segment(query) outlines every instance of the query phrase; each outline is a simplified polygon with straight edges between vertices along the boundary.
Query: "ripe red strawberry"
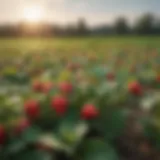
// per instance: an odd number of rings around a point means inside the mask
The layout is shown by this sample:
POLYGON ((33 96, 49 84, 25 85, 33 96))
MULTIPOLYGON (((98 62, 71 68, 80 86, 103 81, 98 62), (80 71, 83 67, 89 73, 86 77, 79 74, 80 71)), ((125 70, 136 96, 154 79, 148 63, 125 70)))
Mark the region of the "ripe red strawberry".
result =
POLYGON ((136 71, 136 67, 134 66, 133 65, 130 69, 131 74, 132 73, 135 73, 136 71))
POLYGON ((91 104, 88 104, 84 105, 83 109, 82 107, 81 116, 82 118, 88 120, 93 119, 97 117, 98 117, 99 113, 98 109, 93 105, 91 104))
POLYGON ((71 83, 66 82, 62 82, 64 83, 61 83, 59 87, 60 89, 63 93, 67 93, 67 94, 72 92, 73 88, 71 83))
POLYGON ((30 122, 26 119, 22 119, 18 124, 15 129, 15 134, 18 135, 25 131, 30 125, 30 122))
POLYGON ((58 116, 59 115, 60 116, 65 114, 67 110, 68 106, 68 100, 66 98, 59 96, 58 97, 54 97, 52 100, 51 105, 54 110, 55 108, 55 110, 58 116))
POLYGON ((159 84, 160 82, 160 75, 158 75, 156 79, 159 84))
POLYGON ((114 73, 109 73, 107 74, 107 78, 109 81, 113 81, 115 78, 115 77, 114 73))
POLYGON ((3 145, 4 144, 6 139, 6 135, 5 128, 2 126, 4 125, 0 125, 0 145, 3 145))
POLYGON ((68 70, 72 71, 75 70, 75 65, 73 63, 69 63, 67 66, 68 70))
POLYGON ((37 92, 41 92, 42 90, 42 83, 40 82, 34 82, 33 85, 33 90, 37 92))
POLYGON ((135 81, 131 83, 128 85, 129 92, 130 92, 135 95, 142 95, 142 87, 139 82, 135 81))
POLYGON ((42 86, 42 91, 45 93, 47 93, 52 89, 53 85, 51 82, 46 82, 48 83, 44 83, 42 86))
POLYGON ((40 113, 40 107, 38 101, 34 100, 31 100, 27 101, 24 105, 24 109, 26 114, 29 118, 33 118, 33 119, 38 117, 40 113))
POLYGON ((69 63, 67 66, 68 70, 73 71, 75 71, 79 69, 80 67, 81 69, 81 65, 79 64, 73 63, 69 63))
POLYGON ((97 56, 93 55, 89 57, 89 60, 93 62, 95 62, 97 60, 97 56))

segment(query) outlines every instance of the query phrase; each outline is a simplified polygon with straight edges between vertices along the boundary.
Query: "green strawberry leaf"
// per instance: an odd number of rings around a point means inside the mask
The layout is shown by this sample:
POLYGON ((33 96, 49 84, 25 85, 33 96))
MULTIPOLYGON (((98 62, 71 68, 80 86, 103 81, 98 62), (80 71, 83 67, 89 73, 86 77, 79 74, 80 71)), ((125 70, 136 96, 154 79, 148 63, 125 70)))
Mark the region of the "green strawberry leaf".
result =
POLYGON ((106 118, 101 121, 101 128, 103 133, 106 140, 112 140, 116 138, 116 137, 121 135, 123 133, 126 123, 128 115, 128 111, 124 110, 120 109, 122 110, 117 110, 110 113, 110 115, 106 116, 106 118))
POLYGON ((91 139, 84 143, 84 144, 83 148, 80 153, 83 160, 118 160, 118 157, 115 151, 112 147, 100 140, 96 139, 91 139))
POLYGON ((21 154, 19 154, 13 157, 14 160, 53 160, 54 159, 49 153, 42 151, 41 151, 27 150, 29 151, 21 152, 21 154))
POLYGON ((31 127, 29 128, 22 134, 22 138, 25 142, 29 143, 33 143, 37 142, 37 141, 41 135, 42 134, 39 128, 35 127, 31 127))

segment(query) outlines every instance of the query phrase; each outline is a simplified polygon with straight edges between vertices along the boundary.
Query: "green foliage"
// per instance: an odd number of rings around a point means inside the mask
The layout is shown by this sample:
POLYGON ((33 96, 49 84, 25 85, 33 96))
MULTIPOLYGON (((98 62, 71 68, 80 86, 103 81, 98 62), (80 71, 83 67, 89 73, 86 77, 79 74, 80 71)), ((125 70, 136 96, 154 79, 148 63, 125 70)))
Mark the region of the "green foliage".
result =
POLYGON ((86 141, 83 148, 83 151, 81 151, 81 158, 85 160, 107 160, 105 159, 112 160, 118 160, 117 154, 116 153, 114 149, 109 145, 105 143, 101 140, 97 139, 90 139, 86 141))
MULTIPOLYGON (((53 53, 52 40, 49 44, 52 49, 47 52, 41 53, 48 43, 40 47, 41 52, 39 54, 35 53, 16 56, 12 59, 5 59, 6 64, 10 63, 10 65, 3 65, 0 69, 0 126, 1 137, 6 141, 0 145, 0 156, 2 160, 18 160, 22 159, 26 160, 30 159, 45 160, 57 160, 61 159, 68 160, 117 160, 123 158, 117 142, 120 138, 125 137, 128 144, 132 141, 127 141, 130 137, 133 142, 135 137, 141 137, 146 138, 152 145, 153 150, 158 150, 160 147, 160 128, 159 83, 159 67, 156 60, 160 58, 157 49, 154 54, 148 54, 146 59, 145 45, 147 41, 144 42, 144 49, 141 41, 134 42, 137 50, 127 47, 128 43, 128 39, 123 38, 123 43, 116 42, 128 51, 121 51, 111 54, 106 54, 106 47, 103 38, 98 41, 89 39, 84 42, 80 40, 71 41, 72 45, 65 41, 57 41, 53 53), (71 84, 71 90, 66 87, 60 85, 64 82, 71 84), (25 105, 29 100, 33 100, 37 102, 36 104, 32 101, 29 107, 25 105), (59 97, 63 98, 57 101, 53 105, 53 98, 59 97), (52 83, 53 87, 46 88, 47 83, 52 83), (140 85, 135 85, 129 86, 136 81, 140 85), (4 126, 6 137, 2 134, 4 126), (58 107, 60 114, 56 112, 58 107), (17 61, 18 57, 22 62, 17 61), (27 120, 27 124, 22 121, 27 120), (134 128, 131 132, 129 128, 134 128), (38 85, 34 86, 35 81, 38 85), (139 50, 138 46, 143 48, 139 50), (89 105, 87 109, 84 106, 89 105), (101 53, 101 56, 96 55, 101 53), (110 77, 107 76, 111 73, 110 77), (142 119, 143 123, 140 123, 142 119)), ((151 53, 154 51, 147 49, 151 53)), ((127 147, 123 150, 129 149, 127 147)), ((114 44, 114 38, 112 44, 114 44)))

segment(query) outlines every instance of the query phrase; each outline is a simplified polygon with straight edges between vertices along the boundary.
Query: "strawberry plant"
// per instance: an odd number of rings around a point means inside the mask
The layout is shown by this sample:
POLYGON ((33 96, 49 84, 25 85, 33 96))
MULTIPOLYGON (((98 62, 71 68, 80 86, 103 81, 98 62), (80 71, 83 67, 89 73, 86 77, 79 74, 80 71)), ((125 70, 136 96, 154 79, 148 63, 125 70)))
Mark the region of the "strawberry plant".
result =
POLYGON ((130 159, 143 160, 155 159, 160 156, 160 122, 159 113, 160 115, 159 104, 159 74, 152 69, 156 62, 150 63, 143 58, 142 59, 130 59, 127 53, 121 52, 113 56, 109 62, 102 62, 105 60, 96 56, 85 56, 79 55, 79 61, 75 58, 76 62, 64 56, 60 57, 55 60, 52 54, 43 54, 38 57, 33 55, 22 56, 23 62, 27 66, 20 69, 24 72, 20 72, 16 62, 12 64, 14 69, 2 69, 1 82, 0 101, 1 105, 0 110, 0 156, 2 160, 18 160, 22 159, 27 160, 62 160, 119 160, 130 159), (124 56, 134 65, 129 66, 123 59, 124 56))

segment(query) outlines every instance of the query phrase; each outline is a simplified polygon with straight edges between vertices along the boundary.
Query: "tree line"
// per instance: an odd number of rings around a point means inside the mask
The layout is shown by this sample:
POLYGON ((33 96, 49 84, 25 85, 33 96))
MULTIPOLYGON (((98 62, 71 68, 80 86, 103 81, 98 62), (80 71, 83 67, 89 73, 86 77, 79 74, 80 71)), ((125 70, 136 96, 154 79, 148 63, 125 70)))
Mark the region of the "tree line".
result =
POLYGON ((16 24, 10 24, 1 25, 0 28, 0 36, 3 37, 11 36, 15 37, 26 36, 40 36, 44 37, 59 36, 73 36, 104 35, 125 35, 129 34, 142 35, 160 35, 160 19, 156 18, 157 17, 152 14, 148 13, 141 16, 135 21, 133 25, 129 25, 128 20, 124 17, 118 17, 112 25, 100 25, 97 27, 92 28, 88 27, 86 20, 82 18, 78 20, 78 22, 74 24, 69 24, 64 26, 56 24, 42 23, 33 24, 26 23, 28 22, 23 22, 16 24))

